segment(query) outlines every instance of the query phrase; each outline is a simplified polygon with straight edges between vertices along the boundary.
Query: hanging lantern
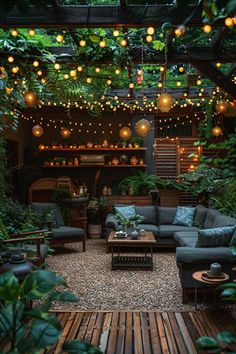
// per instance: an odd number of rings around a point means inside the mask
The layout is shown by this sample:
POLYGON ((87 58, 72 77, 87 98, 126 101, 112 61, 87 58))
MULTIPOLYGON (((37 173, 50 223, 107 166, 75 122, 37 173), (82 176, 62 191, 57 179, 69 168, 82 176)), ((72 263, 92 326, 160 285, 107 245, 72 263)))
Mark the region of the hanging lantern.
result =
POLYGON ((137 72, 136 77, 136 81, 138 84, 142 84, 143 80, 143 75, 144 73, 142 69, 138 69, 137 72))
POLYGON ((225 113, 227 111, 228 107, 228 103, 224 100, 220 100, 219 102, 218 100, 215 106, 217 112, 220 113, 225 113))
POLYGON ((119 135, 122 140, 127 140, 132 136, 132 132, 130 128, 128 127, 124 127, 119 130, 119 135))
POLYGON ((222 131, 222 130, 219 126, 215 126, 212 130, 212 134, 217 137, 220 135, 221 135, 222 131))
POLYGON ((157 99, 157 106, 160 110, 162 112, 169 112, 173 105, 174 101, 172 97, 166 92, 164 93, 162 93, 157 99))
POLYGON ((29 107, 33 107, 38 104, 38 99, 36 95, 33 91, 28 91, 26 92, 25 92, 23 96, 26 104, 28 108, 29 107))
POLYGON ((40 125, 36 125, 34 126, 33 126, 32 130, 32 134, 36 137, 41 137, 43 134, 43 127, 40 125))
POLYGON ((228 106, 227 110, 224 114, 224 116, 231 117, 236 117, 236 102, 233 101, 229 101, 231 102, 228 102, 228 106))
POLYGON ((61 130, 61 135, 63 138, 67 138, 70 137, 71 133, 71 132, 68 128, 64 128, 62 129, 61 130))
POLYGON ((148 120, 144 119, 142 119, 136 123, 135 126, 135 130, 137 134, 138 135, 142 137, 147 136, 149 133, 151 128, 151 124, 148 120))

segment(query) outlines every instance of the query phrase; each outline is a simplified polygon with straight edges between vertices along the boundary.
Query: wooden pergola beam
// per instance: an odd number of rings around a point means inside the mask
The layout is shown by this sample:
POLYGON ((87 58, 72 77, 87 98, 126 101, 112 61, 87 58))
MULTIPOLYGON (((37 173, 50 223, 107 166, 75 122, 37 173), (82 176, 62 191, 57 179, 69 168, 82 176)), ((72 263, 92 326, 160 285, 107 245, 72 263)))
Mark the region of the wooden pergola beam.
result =
POLYGON ((224 40, 228 34, 228 28, 226 27, 222 27, 218 29, 216 33, 212 38, 210 42, 210 46, 214 47, 216 49, 220 49, 222 44, 224 40))
MULTIPOLYGON (((191 18, 187 26, 202 26, 202 7, 195 4, 190 4, 185 6, 180 9, 173 4, 168 5, 164 4, 154 5, 125 5, 125 0, 121 0, 120 6, 89 6, 85 5, 73 6, 49 6, 45 9, 39 9, 34 7, 30 7, 28 13, 23 15, 15 9, 6 14, 1 8, 0 13, 0 27, 7 28, 11 27, 40 28, 71 28, 88 27, 92 28, 101 27, 142 27, 153 26, 158 27, 166 22, 170 22, 174 25, 178 25, 184 23, 187 18, 191 18)), ((222 25, 223 21, 219 20, 214 23, 214 26, 222 25)))
POLYGON ((221 88, 231 96, 235 99, 236 99, 236 85, 232 82, 230 78, 214 66, 212 63, 208 62, 202 62, 201 60, 197 60, 193 58, 192 59, 192 64, 204 75, 221 88))

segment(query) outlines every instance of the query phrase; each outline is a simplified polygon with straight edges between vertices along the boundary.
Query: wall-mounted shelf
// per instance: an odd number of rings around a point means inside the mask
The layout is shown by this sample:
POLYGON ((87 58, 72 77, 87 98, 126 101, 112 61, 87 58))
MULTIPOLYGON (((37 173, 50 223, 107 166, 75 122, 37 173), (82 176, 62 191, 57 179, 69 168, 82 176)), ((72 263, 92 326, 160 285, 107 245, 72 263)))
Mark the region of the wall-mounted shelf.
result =
POLYGON ((59 151, 63 152, 66 151, 71 152, 78 151, 82 152, 95 151, 101 152, 101 151, 105 152, 114 151, 145 151, 148 149, 146 148, 141 147, 139 148, 84 148, 86 149, 78 148, 51 148, 39 149, 40 152, 55 151, 53 152, 59 151))
POLYGON ((42 166, 42 168, 75 168, 91 168, 89 167, 98 168, 144 168, 148 165, 80 165, 78 166, 42 166))

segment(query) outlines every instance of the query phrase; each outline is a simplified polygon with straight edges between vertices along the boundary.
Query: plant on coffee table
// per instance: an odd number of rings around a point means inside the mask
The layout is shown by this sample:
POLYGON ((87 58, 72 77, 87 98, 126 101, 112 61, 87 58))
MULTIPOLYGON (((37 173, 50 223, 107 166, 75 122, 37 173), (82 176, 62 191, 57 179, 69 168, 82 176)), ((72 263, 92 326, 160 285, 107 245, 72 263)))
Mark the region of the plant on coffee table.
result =
POLYGON ((115 216, 119 223, 123 226, 125 231, 128 233, 132 231, 137 224, 142 222, 144 219, 144 217, 138 214, 133 215, 135 216, 127 217, 122 216, 124 215, 119 214, 115 215, 115 216))

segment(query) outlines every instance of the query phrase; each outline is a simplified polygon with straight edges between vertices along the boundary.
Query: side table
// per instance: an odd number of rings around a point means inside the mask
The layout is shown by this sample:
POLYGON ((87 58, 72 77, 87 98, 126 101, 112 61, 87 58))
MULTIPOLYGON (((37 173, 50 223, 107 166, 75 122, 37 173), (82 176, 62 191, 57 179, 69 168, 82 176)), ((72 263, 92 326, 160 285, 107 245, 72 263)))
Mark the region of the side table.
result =
POLYGON ((203 274, 208 272, 210 270, 205 270, 201 271, 198 271, 193 273, 192 276, 195 282, 195 310, 197 310, 198 296, 198 283, 202 284, 206 287, 212 287, 213 289, 213 302, 215 307, 216 302, 215 291, 217 286, 222 284, 229 280, 229 278, 230 278, 228 274, 224 273, 223 274, 224 277, 218 278, 213 278, 209 279, 209 280, 202 277, 203 274))

